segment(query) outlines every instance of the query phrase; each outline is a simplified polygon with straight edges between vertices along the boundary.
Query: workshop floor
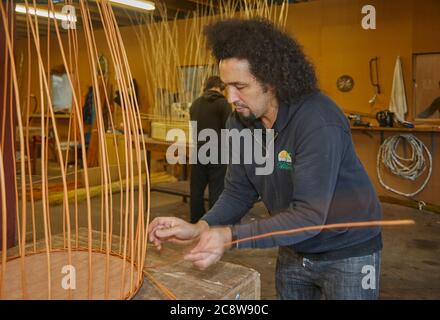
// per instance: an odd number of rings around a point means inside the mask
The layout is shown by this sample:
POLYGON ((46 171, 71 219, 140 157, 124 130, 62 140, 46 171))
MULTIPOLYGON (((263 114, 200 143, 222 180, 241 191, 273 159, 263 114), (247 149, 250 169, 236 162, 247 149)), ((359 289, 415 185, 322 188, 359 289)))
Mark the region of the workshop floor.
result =
MULTIPOLYGON (((428 212, 390 204, 383 203, 384 219, 413 219, 417 222, 415 226, 384 228, 383 233, 384 248, 382 254, 382 266, 380 299, 440 299, 440 215, 428 212)), ((243 265, 257 270, 261 276, 261 299, 276 299, 274 284, 274 277, 277 249, 250 249, 227 252, 223 258, 224 261, 243 265)), ((187 203, 182 202, 182 197, 152 192, 152 216, 165 216, 172 215, 187 219, 189 215, 189 207, 187 203)), ((266 208, 260 203, 256 205, 243 220, 247 221, 267 216, 266 208)))

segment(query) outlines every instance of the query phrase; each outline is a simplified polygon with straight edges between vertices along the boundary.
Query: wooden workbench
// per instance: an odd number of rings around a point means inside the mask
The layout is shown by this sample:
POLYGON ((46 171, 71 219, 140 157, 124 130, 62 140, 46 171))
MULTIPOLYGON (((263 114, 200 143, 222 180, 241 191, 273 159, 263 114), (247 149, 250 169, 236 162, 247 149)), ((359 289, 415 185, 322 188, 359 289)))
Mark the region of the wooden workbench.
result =
MULTIPOLYGON (((167 246, 159 252, 152 248, 149 251, 145 270, 158 281, 163 284, 175 294, 178 299, 204 300, 229 299, 239 300, 246 299, 260 299, 260 276, 258 272, 252 269, 242 266, 221 261, 206 270, 202 271, 193 267, 191 263, 182 260, 183 254, 182 249, 175 246, 167 246), (150 269, 151 265, 159 267, 150 269), (168 265, 167 261, 171 261, 168 265)), ((153 285, 146 277, 143 286, 134 299, 138 300, 165 299, 164 294, 153 285)))

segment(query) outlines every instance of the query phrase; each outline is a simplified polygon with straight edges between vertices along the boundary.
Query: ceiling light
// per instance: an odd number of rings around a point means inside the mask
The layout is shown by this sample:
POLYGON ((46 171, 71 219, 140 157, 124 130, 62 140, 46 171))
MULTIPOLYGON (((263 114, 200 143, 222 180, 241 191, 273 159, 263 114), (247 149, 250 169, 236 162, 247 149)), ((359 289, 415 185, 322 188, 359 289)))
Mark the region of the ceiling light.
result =
POLYGON ((76 16, 71 15, 67 15, 63 13, 59 12, 55 12, 49 11, 46 9, 37 9, 30 7, 27 10, 25 5, 16 5, 15 10, 15 12, 19 13, 35 15, 46 18, 50 17, 50 18, 59 20, 66 21, 76 22, 77 20, 76 16))
POLYGON ((132 7, 145 10, 155 10, 155 5, 154 3, 150 1, 136 0, 110 0, 110 2, 119 4, 125 6, 132 7))

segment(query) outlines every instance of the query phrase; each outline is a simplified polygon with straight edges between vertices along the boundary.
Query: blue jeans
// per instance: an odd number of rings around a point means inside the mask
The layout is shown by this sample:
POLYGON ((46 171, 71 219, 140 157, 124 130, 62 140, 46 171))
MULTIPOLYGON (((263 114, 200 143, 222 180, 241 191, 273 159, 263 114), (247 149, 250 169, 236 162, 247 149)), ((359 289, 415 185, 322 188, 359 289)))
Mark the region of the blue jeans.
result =
POLYGON ((280 248, 276 268, 276 287, 278 299, 289 300, 316 300, 321 299, 338 300, 342 299, 357 300, 371 300, 378 299, 379 295, 380 263, 380 251, 374 253, 370 255, 337 260, 323 261, 311 260, 301 257, 287 248, 280 248))

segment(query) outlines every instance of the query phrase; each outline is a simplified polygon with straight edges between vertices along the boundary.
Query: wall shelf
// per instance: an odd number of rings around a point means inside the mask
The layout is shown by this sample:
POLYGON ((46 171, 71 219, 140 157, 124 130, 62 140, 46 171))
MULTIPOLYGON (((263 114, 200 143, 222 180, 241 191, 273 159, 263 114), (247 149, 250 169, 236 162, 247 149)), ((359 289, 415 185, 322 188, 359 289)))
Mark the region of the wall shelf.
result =
POLYGON ((351 126, 351 130, 357 131, 370 132, 380 132, 380 143, 382 144, 384 141, 384 132, 392 132, 397 133, 401 132, 410 133, 426 133, 430 134, 431 138, 431 153, 434 154, 435 152, 435 137, 436 133, 440 133, 440 126, 429 126, 423 125, 425 126, 416 126, 415 128, 395 127, 383 127, 375 126, 369 127, 355 126, 351 126))

